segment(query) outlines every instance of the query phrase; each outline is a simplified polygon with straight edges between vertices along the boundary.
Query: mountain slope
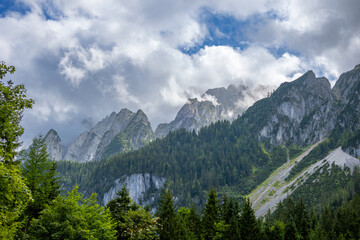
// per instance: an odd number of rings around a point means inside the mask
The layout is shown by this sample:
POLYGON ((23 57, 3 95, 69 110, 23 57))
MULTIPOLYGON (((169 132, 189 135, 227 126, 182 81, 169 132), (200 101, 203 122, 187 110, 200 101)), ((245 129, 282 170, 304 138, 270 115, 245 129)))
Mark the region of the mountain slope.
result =
POLYGON ((257 135, 259 140, 267 142, 274 145, 288 143, 303 146, 309 145, 321 140, 334 128, 339 109, 335 103, 337 99, 331 90, 329 81, 325 78, 317 78, 313 72, 309 71, 299 78, 292 82, 283 83, 270 97, 258 101, 246 111, 242 118, 242 124, 248 128, 257 135))
POLYGON ((216 88, 207 90, 201 97, 200 99, 195 98, 188 101, 180 110, 174 120, 168 123, 159 124, 155 131, 155 135, 159 138, 166 136, 171 131, 178 129, 183 128, 189 131, 193 130, 197 131, 202 127, 207 126, 219 120, 232 120, 243 114, 243 112, 257 100, 263 98, 272 88, 268 86, 263 86, 261 85, 253 89, 242 85, 238 86, 231 85, 226 88, 216 88))
POLYGON ((292 161, 282 166, 263 183, 262 186, 253 191, 249 196, 251 200, 257 216, 262 216, 266 214, 268 210, 274 210, 278 203, 288 197, 299 187, 306 182, 306 180, 318 170, 326 166, 325 170, 329 171, 334 164, 344 170, 345 167, 349 169, 351 175, 356 167, 360 167, 360 160, 349 155, 343 151, 340 147, 332 151, 329 155, 313 164, 305 169, 295 177, 288 181, 286 179, 288 176, 290 171, 295 164, 299 162, 315 147, 320 143, 317 143, 310 148, 300 156, 292 161))

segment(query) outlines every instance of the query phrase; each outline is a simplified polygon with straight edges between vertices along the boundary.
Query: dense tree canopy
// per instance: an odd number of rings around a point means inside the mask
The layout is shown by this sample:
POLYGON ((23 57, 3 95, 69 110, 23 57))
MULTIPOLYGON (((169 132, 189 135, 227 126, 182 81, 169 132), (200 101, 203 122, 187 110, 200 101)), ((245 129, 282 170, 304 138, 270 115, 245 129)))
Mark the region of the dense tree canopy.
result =
POLYGON ((31 199, 31 193, 25 184, 20 174, 19 166, 15 160, 17 147, 20 147, 19 138, 23 134, 23 129, 20 125, 24 108, 32 108, 33 100, 26 98, 24 85, 14 85, 12 81, 5 83, 2 81, 9 72, 11 74, 15 72, 15 66, 7 66, 4 62, 0 62, 0 238, 5 239, 13 239, 18 229, 22 227, 22 222, 19 218, 22 214, 27 205, 31 199))
POLYGON ((100 207, 96 202, 96 195, 94 194, 88 199, 84 199, 82 194, 79 193, 77 186, 66 196, 60 196, 58 197, 42 211, 40 217, 32 221, 29 231, 30 239, 72 239, 76 240, 87 239, 103 239, 105 240, 116 239, 115 232, 109 213, 104 207, 100 207))
POLYGON ((12 162, 16 154, 16 150, 20 145, 19 141, 19 137, 23 134, 24 129, 20 125, 23 114, 24 109, 31 108, 34 102, 32 99, 27 99, 25 94, 26 90, 23 84, 15 85, 10 79, 6 84, 2 81, 9 72, 11 74, 15 72, 15 66, 7 66, 4 62, 0 62, 0 161, 4 161, 6 163, 12 162))
POLYGON ((32 218, 38 218, 40 213, 45 207, 48 204, 58 196, 60 191, 60 185, 59 180, 57 176, 56 169, 56 165, 55 161, 50 159, 45 142, 44 138, 40 136, 33 139, 33 142, 29 149, 23 153, 21 160, 23 164, 21 166, 22 175, 24 178, 26 184, 32 194, 33 200, 27 206, 24 214, 26 219, 27 219, 25 228, 27 228, 28 223, 30 222, 32 218))

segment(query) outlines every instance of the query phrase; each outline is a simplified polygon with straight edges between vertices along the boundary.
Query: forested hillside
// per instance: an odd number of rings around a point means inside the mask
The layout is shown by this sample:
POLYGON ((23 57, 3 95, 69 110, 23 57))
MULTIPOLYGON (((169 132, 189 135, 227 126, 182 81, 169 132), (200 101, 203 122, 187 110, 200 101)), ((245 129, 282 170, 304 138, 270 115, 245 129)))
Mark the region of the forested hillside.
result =
POLYGON ((58 171, 65 176, 66 187, 70 188, 77 182, 83 192, 97 191, 100 196, 109 189, 109 184, 119 176, 134 173, 144 172, 165 178, 169 187, 179 199, 180 203, 184 205, 199 204, 203 202, 207 192, 212 187, 218 188, 228 186, 220 192, 234 194, 239 197, 246 194, 267 177, 270 173, 287 160, 287 153, 286 148, 279 146, 269 146, 268 149, 262 144, 248 131, 240 126, 239 119, 231 123, 227 121, 218 122, 202 129, 198 133, 179 130, 170 133, 167 137, 155 141, 140 150, 111 157, 102 161, 80 165, 69 162, 58 162, 58 171))

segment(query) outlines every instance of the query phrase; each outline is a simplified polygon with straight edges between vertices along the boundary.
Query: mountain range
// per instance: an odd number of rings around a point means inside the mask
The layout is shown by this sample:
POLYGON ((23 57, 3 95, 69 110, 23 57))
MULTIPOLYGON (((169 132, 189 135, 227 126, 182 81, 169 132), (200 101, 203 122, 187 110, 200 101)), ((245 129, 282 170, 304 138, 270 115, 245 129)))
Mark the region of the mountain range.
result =
POLYGON ((253 89, 242 85, 239 86, 231 85, 226 88, 221 88, 209 89, 199 98, 189 99, 187 103, 181 108, 174 120, 169 123, 159 124, 154 133, 148 118, 141 109, 134 113, 125 108, 118 113, 113 112, 99 122, 88 131, 83 132, 67 147, 62 146, 61 140, 57 132, 53 129, 49 130, 45 137, 50 157, 57 161, 62 160, 66 160, 82 162, 87 162, 104 158, 114 154, 138 149, 156 138, 164 138, 169 132, 183 128, 189 131, 193 130, 197 131, 202 127, 207 126, 219 120, 232 120, 240 115, 257 100, 265 96, 273 88, 261 85, 253 89))
MULTIPOLYGON (((353 69, 341 75, 332 89, 327 79, 322 77, 318 78, 311 70, 294 81, 281 84, 274 92, 257 101, 240 116, 230 122, 219 117, 230 110, 224 107, 226 102, 217 94, 216 102, 223 105, 221 112, 214 99, 205 101, 191 100, 182 108, 174 121, 158 128, 155 132, 149 131, 148 143, 137 147, 138 151, 129 151, 120 153, 110 152, 107 158, 100 158, 89 165, 68 161, 58 161, 58 170, 63 179, 63 187, 68 190, 77 183, 83 193, 97 192, 99 198, 104 204, 114 197, 117 189, 126 184, 139 203, 151 205, 156 200, 164 183, 171 189, 181 205, 201 205, 206 197, 206 193, 211 187, 215 187, 219 193, 238 198, 249 196, 253 203, 258 215, 262 215, 285 197, 292 196, 307 199, 307 204, 329 204, 340 199, 333 197, 352 193, 357 190, 348 191, 356 176, 360 176, 360 172, 357 168, 360 164, 360 64, 353 69), (194 124, 195 120, 200 123, 202 119, 217 119, 209 113, 215 114, 221 121, 209 121, 201 128, 194 124), (195 131, 188 131, 176 126, 192 126, 186 129, 195 131), (338 180, 341 175, 341 185, 334 183, 338 180), (194 121, 186 120, 186 116, 191 116, 194 121), (333 188, 328 188, 330 184, 335 184, 333 188), (166 129, 160 132, 159 128, 166 129), (306 192, 312 193, 311 197, 306 192)), ((209 90, 207 94, 222 92, 226 97, 226 92, 242 91, 243 87, 230 86, 226 89, 209 90)), ((132 137, 119 139, 129 139, 131 143, 136 141, 132 137)), ((111 146, 118 146, 123 141, 118 141, 111 146)), ((97 131, 86 132, 86 137, 97 131)), ((93 156, 102 151, 95 149, 93 156)), ((59 148, 51 148, 55 154, 59 148)), ((102 140, 97 140, 99 147, 102 140)))

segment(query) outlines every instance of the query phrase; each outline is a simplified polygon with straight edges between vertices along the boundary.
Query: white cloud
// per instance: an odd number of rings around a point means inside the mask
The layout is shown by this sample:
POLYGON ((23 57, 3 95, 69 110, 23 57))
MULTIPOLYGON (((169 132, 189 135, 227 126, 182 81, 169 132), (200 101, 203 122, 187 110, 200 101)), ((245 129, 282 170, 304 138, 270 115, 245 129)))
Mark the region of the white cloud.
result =
POLYGON ((50 119, 59 122, 65 122, 71 119, 72 115, 78 112, 77 107, 73 104, 67 101, 61 96, 58 93, 50 91, 43 91, 37 93, 35 97, 33 97, 36 103, 33 108, 29 113, 35 117, 39 121, 49 121, 50 119))
POLYGON ((91 73, 95 72, 104 68, 106 64, 106 58, 108 57, 105 52, 100 49, 95 45, 86 50, 81 46, 76 47, 69 50, 65 52, 65 56, 61 59, 59 64, 60 72, 63 75, 70 81, 73 86, 78 87, 81 82, 84 78, 87 73, 91 73))
POLYGON ((34 110, 29 111, 44 122, 51 121, 53 115, 60 121, 68 121, 76 112, 83 117, 91 114, 98 118, 107 115, 110 109, 118 111, 121 107, 142 108, 153 122, 157 123, 171 120, 181 105, 185 103, 189 97, 197 97, 210 88, 227 86, 232 83, 237 85, 244 84, 256 87, 258 84, 277 85, 285 81, 289 81, 310 69, 314 69, 316 73, 336 78, 339 74, 357 64, 360 53, 359 0, 331 1, 319 0, 315 1, 257 0, 226 0, 142 1, 108 0, 104 1, 72 0, 21 0, 31 7, 31 11, 25 14, 11 13, 0 19, 0 52, 7 63, 15 65, 26 84, 30 95, 37 96, 34 110), (247 29, 251 41, 246 40, 249 47, 241 50, 226 46, 207 46, 191 56, 185 54, 177 49, 201 45, 208 33, 205 23, 201 22, 201 15, 204 9, 214 13, 245 20, 249 17, 255 16, 262 20, 255 24, 256 29, 247 29), (280 47, 290 50, 276 57, 269 49, 280 47), (46 89, 51 85, 55 85, 59 92, 46 89), (47 20, 43 10, 52 18, 47 20), (42 91, 52 91, 44 95, 42 91), (277 17, 268 17, 273 14, 277 17))

